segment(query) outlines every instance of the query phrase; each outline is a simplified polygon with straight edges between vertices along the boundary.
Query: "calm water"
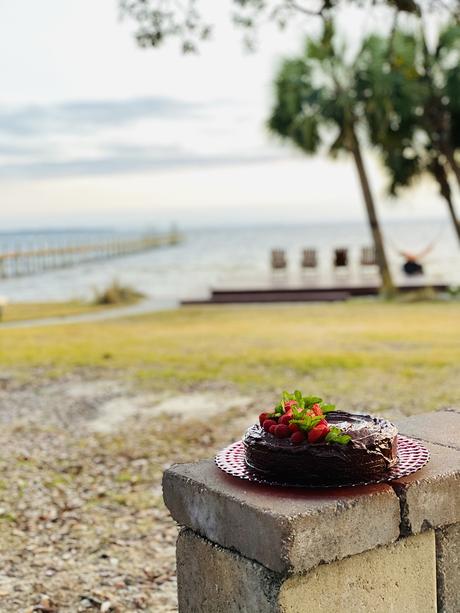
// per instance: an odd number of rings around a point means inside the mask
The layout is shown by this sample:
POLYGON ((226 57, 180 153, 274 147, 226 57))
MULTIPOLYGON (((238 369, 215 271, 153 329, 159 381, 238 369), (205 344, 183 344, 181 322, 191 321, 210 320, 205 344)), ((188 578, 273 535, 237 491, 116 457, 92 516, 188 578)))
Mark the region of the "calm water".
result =
MULTIPOLYGON (((360 247, 370 244, 369 233, 364 223, 345 223, 327 224, 184 230, 185 240, 181 245, 105 261, 84 264, 75 267, 23 278, 0 280, 0 294, 8 297, 9 301, 40 301, 91 298, 96 288, 102 288, 115 279, 140 289, 149 296, 168 299, 205 297, 213 286, 261 285, 267 283, 297 285, 306 280, 301 275, 299 265, 301 248, 312 247, 318 249, 320 264, 318 274, 308 278, 307 283, 327 283, 332 277, 331 252, 334 247, 349 247, 352 262, 350 275, 353 282, 359 282, 367 273, 363 273, 358 264, 360 247), (287 272, 273 277, 269 267, 269 253, 272 248, 286 249, 289 265, 287 272)), ((448 222, 434 221, 399 222, 385 223, 384 229, 391 264, 399 281, 403 279, 398 273, 402 261, 396 249, 419 252, 435 240, 434 248, 424 261, 427 280, 460 285, 460 249, 448 222)), ((27 234, 0 234, 0 249, 20 245, 66 244, 80 242, 87 242, 114 235, 98 231, 27 234)))

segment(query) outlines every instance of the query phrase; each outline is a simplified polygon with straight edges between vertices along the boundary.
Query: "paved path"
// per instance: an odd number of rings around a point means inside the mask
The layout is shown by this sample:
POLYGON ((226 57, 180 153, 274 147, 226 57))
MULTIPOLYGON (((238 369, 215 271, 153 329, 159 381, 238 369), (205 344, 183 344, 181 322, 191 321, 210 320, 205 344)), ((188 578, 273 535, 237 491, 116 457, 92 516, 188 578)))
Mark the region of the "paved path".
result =
POLYGON ((38 327, 67 324, 73 324, 102 321, 146 314, 154 312, 174 309, 178 307, 178 301, 173 299, 153 300, 149 299, 136 304, 123 307, 116 307, 91 313, 83 313, 79 315, 59 316, 36 319, 16 321, 0 323, 0 330, 8 328, 19 328, 38 327))

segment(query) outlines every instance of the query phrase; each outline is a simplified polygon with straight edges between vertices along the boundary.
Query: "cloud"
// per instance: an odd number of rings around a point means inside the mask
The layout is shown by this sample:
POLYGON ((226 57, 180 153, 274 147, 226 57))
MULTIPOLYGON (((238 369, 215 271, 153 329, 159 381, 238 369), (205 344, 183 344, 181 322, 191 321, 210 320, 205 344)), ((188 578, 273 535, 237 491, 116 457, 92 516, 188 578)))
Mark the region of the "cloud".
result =
POLYGON ((36 146, 28 144, 19 144, 8 142, 0 142, 0 156, 19 158, 26 156, 36 155, 40 150, 40 148, 36 146))
POLYGON ((120 100, 103 100, 71 101, 53 105, 32 105, 24 107, 12 108, 0 107, 0 133, 7 135, 21 137, 43 134, 56 133, 63 133, 74 134, 83 131, 93 130, 99 127, 115 127, 146 119, 170 119, 179 120, 199 117, 210 104, 200 104, 164 97, 143 97, 120 100))
POLYGON ((271 161, 286 157, 279 149, 269 148, 257 141, 240 143, 241 134, 247 139, 248 133, 240 121, 236 127, 228 113, 217 121, 216 110, 232 106, 231 101, 216 101, 197 103, 162 97, 145 97, 122 100, 88 101, 69 101, 61 104, 12 108, 0 107, 0 177, 1 181, 152 172, 188 168, 207 167, 271 161), (162 122, 153 126, 147 122, 156 118, 162 122))
POLYGON ((96 157, 57 161, 53 160, 46 160, 22 163, 13 163, 0 165, 0 180, 35 179, 43 179, 81 176, 114 175, 145 172, 156 172, 188 168, 198 168, 216 166, 233 166, 243 164, 269 162, 286 157, 272 152, 224 155, 226 154, 208 155, 201 155, 178 148, 170 147, 125 147, 116 145, 111 153, 96 157))

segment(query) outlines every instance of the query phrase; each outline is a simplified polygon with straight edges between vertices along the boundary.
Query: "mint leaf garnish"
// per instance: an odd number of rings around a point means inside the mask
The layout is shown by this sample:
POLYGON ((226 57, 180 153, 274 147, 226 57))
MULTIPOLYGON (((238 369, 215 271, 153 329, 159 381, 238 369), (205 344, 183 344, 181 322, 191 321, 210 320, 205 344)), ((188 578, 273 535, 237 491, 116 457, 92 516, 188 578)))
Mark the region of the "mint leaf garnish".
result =
POLYGON ((345 445, 351 440, 351 436, 343 433, 339 428, 332 426, 325 439, 326 442, 342 444, 345 445))
POLYGON ((323 401, 322 400, 320 397, 314 396, 307 396, 309 397, 304 397, 303 399, 305 406, 311 406, 314 404, 319 404, 323 401))
MULTIPOLYGON (((320 397, 316 396, 304 396, 300 390, 295 390, 293 394, 286 391, 282 392, 281 402, 274 408, 272 416, 276 420, 288 410, 292 413, 292 417, 288 423, 297 425, 300 430, 306 433, 311 430, 322 421, 327 421, 327 414, 336 410, 335 405, 324 403, 320 397)), ((346 444, 351 440, 350 436, 344 433, 338 428, 333 426, 329 426, 329 431, 324 440, 331 443, 346 444)))
POLYGON ((335 411, 336 408, 335 405, 329 404, 320 404, 320 407, 323 413, 325 414, 330 412, 335 411))

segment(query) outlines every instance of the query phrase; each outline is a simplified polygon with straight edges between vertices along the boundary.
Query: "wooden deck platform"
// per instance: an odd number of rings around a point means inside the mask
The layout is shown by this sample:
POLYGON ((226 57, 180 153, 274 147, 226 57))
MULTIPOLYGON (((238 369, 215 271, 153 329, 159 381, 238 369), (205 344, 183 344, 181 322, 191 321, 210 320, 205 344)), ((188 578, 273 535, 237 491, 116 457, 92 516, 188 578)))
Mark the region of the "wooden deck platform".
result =
MULTIPOLYGON (((340 285, 320 287, 301 287, 231 288, 213 289, 209 298, 200 300, 193 299, 180 301, 182 305, 211 304, 271 303, 296 302, 324 302, 343 301, 353 297, 378 295, 380 289, 378 285, 340 285)), ((410 292, 425 289, 429 287, 438 292, 448 291, 448 284, 417 284, 411 283, 398 286, 398 292, 410 292)))

